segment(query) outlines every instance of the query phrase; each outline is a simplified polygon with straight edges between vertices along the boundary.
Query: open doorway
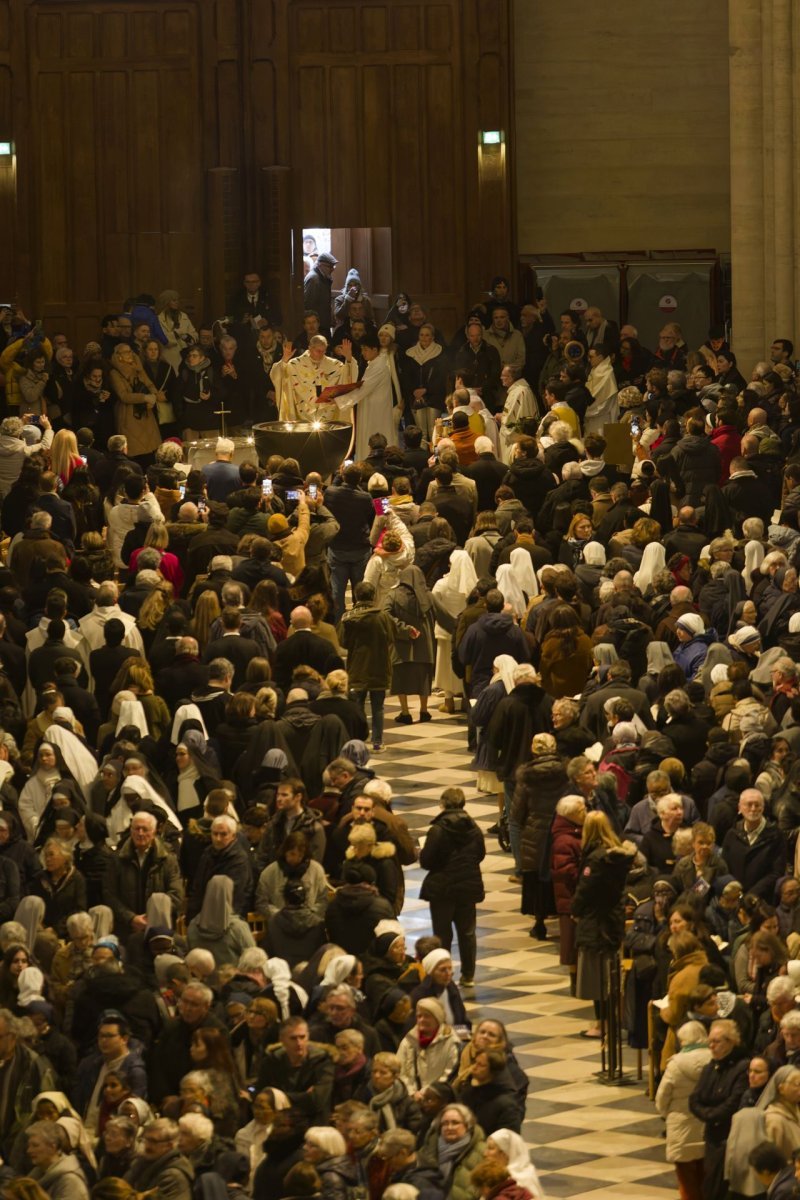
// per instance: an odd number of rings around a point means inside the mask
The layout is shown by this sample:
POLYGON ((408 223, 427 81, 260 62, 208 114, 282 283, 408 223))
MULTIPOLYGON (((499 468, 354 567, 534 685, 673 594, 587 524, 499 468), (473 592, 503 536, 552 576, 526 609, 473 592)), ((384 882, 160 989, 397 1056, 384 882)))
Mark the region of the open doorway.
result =
POLYGON ((354 267, 359 273, 363 288, 368 295, 378 324, 384 320, 392 301, 391 229, 387 227, 369 228, 339 228, 309 227, 302 230, 304 275, 310 270, 320 253, 331 252, 338 261, 332 277, 332 294, 334 298, 343 292, 347 271, 354 267))

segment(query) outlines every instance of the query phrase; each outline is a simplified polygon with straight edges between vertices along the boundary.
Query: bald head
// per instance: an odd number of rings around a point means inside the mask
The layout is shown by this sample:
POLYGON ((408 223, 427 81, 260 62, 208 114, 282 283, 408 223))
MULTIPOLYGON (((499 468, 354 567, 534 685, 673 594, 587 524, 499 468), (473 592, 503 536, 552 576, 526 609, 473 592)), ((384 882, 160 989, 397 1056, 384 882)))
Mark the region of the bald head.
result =
POLYGON ((198 510, 196 505, 191 502, 186 502, 180 506, 178 513, 178 521, 184 523, 195 523, 198 518, 198 510))
POLYGON ((684 506, 680 508, 678 515, 679 522, 684 525, 688 524, 691 525, 696 523, 696 516, 695 509, 690 506, 684 506))
POLYGON ((672 605, 676 605, 680 603, 692 603, 692 593, 690 588, 683 586, 677 586, 670 592, 670 601, 672 605))
POLYGON ((765 424, 767 420, 767 414, 765 410, 757 407, 751 410, 747 417, 747 424, 748 428, 751 428, 765 424))
POLYGON ((297 630, 301 630, 310 628, 313 622, 312 614, 308 608, 304 606, 298 606, 291 611, 290 619, 293 629, 297 630))

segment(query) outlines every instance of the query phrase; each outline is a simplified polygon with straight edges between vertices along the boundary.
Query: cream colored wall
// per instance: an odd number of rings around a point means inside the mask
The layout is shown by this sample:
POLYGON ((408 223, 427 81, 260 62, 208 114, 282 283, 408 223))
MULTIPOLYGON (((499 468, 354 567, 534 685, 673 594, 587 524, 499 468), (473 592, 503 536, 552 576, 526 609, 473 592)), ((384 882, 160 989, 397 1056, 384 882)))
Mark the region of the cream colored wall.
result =
POLYGON ((617 0, 603 5, 594 0, 515 0, 515 71, 516 127, 514 150, 517 185, 517 246, 520 254, 624 250, 697 249, 730 250, 728 39, 728 0, 617 0))

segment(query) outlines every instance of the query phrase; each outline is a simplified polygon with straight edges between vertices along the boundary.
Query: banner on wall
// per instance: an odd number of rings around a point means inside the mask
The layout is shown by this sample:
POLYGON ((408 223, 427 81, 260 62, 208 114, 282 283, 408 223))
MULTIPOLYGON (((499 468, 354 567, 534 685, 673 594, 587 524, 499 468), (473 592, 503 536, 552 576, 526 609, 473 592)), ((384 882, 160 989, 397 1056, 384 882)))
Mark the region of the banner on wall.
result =
POLYGON ((694 349, 706 341, 710 320, 710 288, 712 267, 694 266, 690 268, 655 271, 651 268, 630 266, 627 273, 628 289, 628 322, 637 328, 640 342, 651 350, 656 348, 660 329, 670 321, 680 325, 687 345, 694 349))
POLYGON ((558 313, 570 309, 582 314, 589 307, 595 306, 600 308, 604 315, 618 323, 620 296, 620 272, 616 267, 602 268, 565 267, 537 268, 537 279, 544 292, 548 307, 558 329, 558 313))

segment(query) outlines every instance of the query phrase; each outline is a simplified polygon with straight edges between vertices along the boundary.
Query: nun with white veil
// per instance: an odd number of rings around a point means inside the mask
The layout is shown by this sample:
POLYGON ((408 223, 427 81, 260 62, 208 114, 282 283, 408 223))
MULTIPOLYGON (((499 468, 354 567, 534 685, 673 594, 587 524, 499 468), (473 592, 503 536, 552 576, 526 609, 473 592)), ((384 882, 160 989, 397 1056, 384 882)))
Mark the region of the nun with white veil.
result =
POLYGON ((118 693, 119 705, 119 713, 115 733, 117 737, 125 726, 134 726, 142 737, 149 737, 149 732, 144 707, 134 693, 130 692, 118 693))
POLYGON ((474 565, 465 550, 457 548, 451 552, 449 572, 435 583, 432 592, 445 612, 439 614, 435 623, 436 659, 433 687, 444 692, 444 701, 439 711, 455 712, 455 696, 463 697, 464 684, 453 671, 451 659, 453 640, 458 618, 466 606, 468 597, 478 580, 474 565), (444 613, 450 618, 446 627, 440 623, 444 613))
POLYGON ((184 724, 189 721, 197 721, 203 736, 207 741, 209 737, 201 711, 198 705, 190 702, 179 706, 176 710, 170 735, 170 744, 176 746, 181 740, 184 724))
POLYGON ((741 573, 745 586, 746 593, 750 595, 753 585, 753 575, 760 575, 760 569, 765 557, 765 549, 763 543, 757 540, 751 540, 746 543, 744 550, 744 566, 741 573))
POLYGON ((131 775, 123 779, 120 788, 120 796, 108 817, 108 839, 112 847, 116 847, 124 833, 129 827, 133 813, 133 805, 139 806, 139 801, 149 804, 163 812, 170 824, 174 826, 180 834, 184 831, 177 817, 154 787, 143 776, 131 775))
POLYGON ((498 807, 501 817, 504 810, 504 786, 490 765, 489 747, 483 735, 497 706, 514 688, 514 672, 519 664, 510 654, 501 654, 494 658, 492 676, 486 687, 482 690, 470 712, 470 719, 476 730, 476 751, 472 764, 477 773, 476 785, 479 791, 496 795, 498 799, 498 807))
POLYGON ((666 560, 664 545, 660 542, 650 542, 644 549, 639 568, 633 576, 633 583, 644 597, 648 589, 653 585, 656 575, 665 568, 666 560))
POLYGON ((544 1193, 536 1169, 531 1161, 530 1154, 521 1136, 509 1129, 501 1128, 493 1132, 487 1140, 484 1155, 485 1161, 495 1162, 507 1169, 509 1175, 519 1187, 527 1189, 534 1200, 544 1200, 544 1193))
POLYGON ((47 740, 50 744, 58 747, 71 774, 82 790, 84 797, 88 802, 93 784, 97 775, 98 763, 94 755, 84 743, 74 732, 75 717, 71 709, 64 707, 57 707, 53 712, 53 722, 47 731, 47 740))
POLYGON ((530 555, 524 547, 517 547, 510 553, 510 564, 513 569, 514 576, 525 595, 527 605, 535 597, 539 595, 539 585, 530 555))
POLYGON ((521 622, 527 610, 527 603, 525 595, 515 575, 513 566, 509 563, 500 566, 497 571, 496 578, 497 587, 503 596, 517 622, 521 622))

